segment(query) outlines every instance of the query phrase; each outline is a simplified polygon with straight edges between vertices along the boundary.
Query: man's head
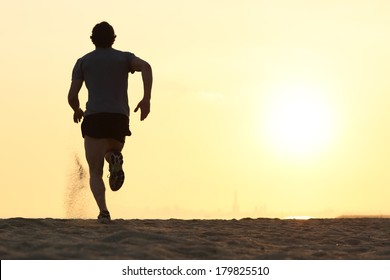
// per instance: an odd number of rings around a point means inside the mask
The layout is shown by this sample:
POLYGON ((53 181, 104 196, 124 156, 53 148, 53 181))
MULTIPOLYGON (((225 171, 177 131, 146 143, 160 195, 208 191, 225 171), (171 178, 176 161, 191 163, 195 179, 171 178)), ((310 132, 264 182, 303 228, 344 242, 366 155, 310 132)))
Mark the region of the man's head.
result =
POLYGON ((111 47, 115 40, 116 36, 114 30, 112 26, 106 22, 102 22, 100 23, 95 25, 92 31, 91 39, 94 45, 98 48, 106 48, 111 47))

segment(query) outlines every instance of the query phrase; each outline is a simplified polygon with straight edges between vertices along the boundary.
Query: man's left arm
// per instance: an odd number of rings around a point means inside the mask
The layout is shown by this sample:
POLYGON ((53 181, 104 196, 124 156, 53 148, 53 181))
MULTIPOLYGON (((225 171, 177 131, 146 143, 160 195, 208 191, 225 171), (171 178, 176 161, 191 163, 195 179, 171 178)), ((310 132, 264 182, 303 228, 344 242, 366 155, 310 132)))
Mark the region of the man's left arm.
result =
POLYGON ((151 94, 153 79, 152 69, 149 63, 137 57, 135 57, 132 61, 132 69, 134 70, 142 73, 143 86, 144 90, 144 94, 143 98, 138 104, 134 111, 135 112, 137 112, 139 108, 140 110, 141 108, 141 113, 140 120, 143 121, 148 115, 150 111, 150 104, 151 94))
POLYGON ((75 123, 76 123, 80 122, 84 115, 84 111, 80 108, 80 104, 79 100, 78 95, 83 84, 83 80, 72 80, 68 95, 68 102, 70 106, 73 110, 74 112, 73 119, 75 123))

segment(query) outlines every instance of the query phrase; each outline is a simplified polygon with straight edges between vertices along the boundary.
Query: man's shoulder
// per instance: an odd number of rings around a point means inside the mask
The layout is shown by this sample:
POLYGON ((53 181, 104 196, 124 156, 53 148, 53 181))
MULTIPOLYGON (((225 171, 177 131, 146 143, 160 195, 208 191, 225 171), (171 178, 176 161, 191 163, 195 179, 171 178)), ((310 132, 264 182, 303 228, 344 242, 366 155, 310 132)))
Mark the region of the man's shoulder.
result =
POLYGON ((129 51, 125 51, 119 50, 112 48, 111 50, 115 53, 119 55, 130 56, 134 56, 134 55, 133 53, 129 51))
POLYGON ((78 60, 81 61, 91 56, 92 56, 95 51, 96 50, 89 52, 80 57, 78 60))

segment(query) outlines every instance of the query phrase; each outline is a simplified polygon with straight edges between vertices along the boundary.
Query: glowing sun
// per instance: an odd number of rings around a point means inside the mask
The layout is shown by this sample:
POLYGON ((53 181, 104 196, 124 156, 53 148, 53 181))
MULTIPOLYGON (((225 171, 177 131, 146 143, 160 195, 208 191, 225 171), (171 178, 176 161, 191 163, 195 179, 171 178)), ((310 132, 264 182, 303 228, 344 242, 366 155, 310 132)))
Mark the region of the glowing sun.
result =
POLYGON ((264 124, 264 133, 269 143, 278 153, 288 155, 299 156, 301 157, 311 155, 320 152, 330 142, 333 132, 335 124, 332 112, 327 103, 320 92, 312 89, 299 87, 301 88, 287 88, 273 93, 265 105, 265 113, 263 118, 264 124))

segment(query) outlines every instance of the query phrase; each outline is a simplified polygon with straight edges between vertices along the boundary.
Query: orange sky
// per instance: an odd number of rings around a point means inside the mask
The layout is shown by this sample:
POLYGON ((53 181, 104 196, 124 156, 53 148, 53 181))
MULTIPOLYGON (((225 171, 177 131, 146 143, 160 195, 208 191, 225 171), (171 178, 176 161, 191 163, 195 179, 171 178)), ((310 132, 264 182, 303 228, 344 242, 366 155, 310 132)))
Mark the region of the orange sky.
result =
MULTIPOLYGON (((77 58, 94 49, 89 39, 92 27, 104 19, 113 25, 117 35, 114 48, 130 51, 151 63, 154 73, 152 111, 148 119, 141 123, 138 115, 131 115, 132 136, 128 139, 124 150, 126 179, 123 189, 117 193, 108 192, 108 205, 114 218, 216 218, 308 216, 332 217, 344 214, 390 214, 390 186, 389 80, 387 76, 390 57, 390 19, 388 15, 390 4, 386 1, 311 1, 307 0, 251 1, 117 1, 109 6, 103 1, 64 1, 59 4, 44 0, 32 1, 8 1, 3 3, 0 30, 3 40, 0 55, 0 105, 0 120, 2 152, 0 202, 0 217, 73 217, 94 218, 98 210, 85 180, 77 180, 75 157, 86 168, 80 127, 72 122, 72 113, 66 101, 72 68, 77 58)), ((130 77, 130 106, 134 108, 142 95, 141 76, 136 74, 130 77)), ((81 93, 82 105, 87 100, 85 87, 81 93)))

